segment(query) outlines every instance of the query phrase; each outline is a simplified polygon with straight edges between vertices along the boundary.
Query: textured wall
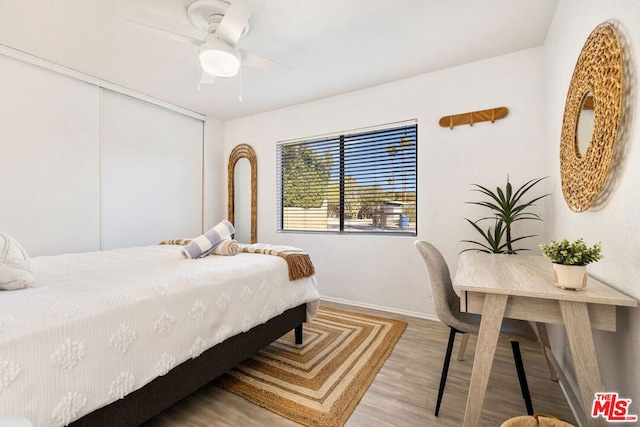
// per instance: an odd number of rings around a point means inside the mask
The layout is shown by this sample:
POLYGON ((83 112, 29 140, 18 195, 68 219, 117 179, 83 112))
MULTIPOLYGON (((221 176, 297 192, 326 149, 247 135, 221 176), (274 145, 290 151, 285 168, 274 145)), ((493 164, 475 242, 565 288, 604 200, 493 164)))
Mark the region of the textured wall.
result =
MULTIPOLYGON (((589 266, 589 272, 604 282, 635 298, 640 300, 640 221, 640 193, 637 186, 640 181, 640 129, 637 116, 640 104, 637 96, 638 68, 640 53, 640 2, 632 0, 602 1, 561 0, 544 44, 545 128, 546 159, 549 174, 553 177, 553 198, 548 205, 546 238, 571 238, 584 237, 588 243, 602 241, 604 260, 589 266), (584 213, 573 213, 566 205, 561 193, 558 154, 564 104, 573 69, 586 38, 597 25, 606 20, 615 21, 622 35, 627 62, 626 91, 626 111, 623 117, 623 128, 617 149, 618 156, 608 183, 609 190, 596 206, 584 213)), ((640 364, 637 359, 640 352, 640 309, 618 309, 618 332, 595 332, 594 336, 604 384, 608 391, 616 391, 633 400, 631 412, 640 414, 640 364)), ((562 328, 554 328, 555 355, 568 366, 570 357, 564 341, 564 334, 562 328)))

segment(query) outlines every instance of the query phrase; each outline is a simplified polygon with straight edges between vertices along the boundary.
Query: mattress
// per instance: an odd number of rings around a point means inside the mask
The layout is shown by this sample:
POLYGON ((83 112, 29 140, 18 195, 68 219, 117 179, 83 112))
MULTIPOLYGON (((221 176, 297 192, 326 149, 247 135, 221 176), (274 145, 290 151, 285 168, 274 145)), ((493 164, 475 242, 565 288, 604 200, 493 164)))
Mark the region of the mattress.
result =
POLYGON ((263 323, 290 308, 307 303, 308 319, 315 317, 319 298, 315 276, 289 282, 286 261, 276 256, 243 253, 233 256, 210 256, 200 259, 184 259, 180 254, 181 247, 167 245, 32 258, 36 287, 23 290, 0 293, 0 413, 20 415, 30 419, 36 427, 65 425, 96 409, 123 397, 188 359, 198 357, 203 351, 228 338, 263 323))

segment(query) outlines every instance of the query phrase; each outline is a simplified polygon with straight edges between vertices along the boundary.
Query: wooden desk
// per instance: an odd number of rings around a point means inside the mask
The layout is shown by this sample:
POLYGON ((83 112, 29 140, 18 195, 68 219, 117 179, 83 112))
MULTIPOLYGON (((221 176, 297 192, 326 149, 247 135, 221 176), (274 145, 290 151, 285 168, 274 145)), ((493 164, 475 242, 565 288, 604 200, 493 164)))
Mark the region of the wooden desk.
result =
MULTIPOLYGON (((461 311, 482 315, 464 420, 464 426, 474 427, 478 425, 485 393, 503 317, 539 322, 564 325, 573 358, 584 411, 588 412, 587 419, 592 420, 590 412, 595 392, 616 390, 604 390, 597 363, 591 328, 616 331, 616 306, 638 307, 637 301, 589 277, 586 289, 576 291, 559 289, 552 281, 552 263, 542 256, 504 255, 466 252, 461 254, 454 282, 454 288, 461 296, 461 311)), ((592 421, 600 421, 605 424, 603 418, 592 421)))

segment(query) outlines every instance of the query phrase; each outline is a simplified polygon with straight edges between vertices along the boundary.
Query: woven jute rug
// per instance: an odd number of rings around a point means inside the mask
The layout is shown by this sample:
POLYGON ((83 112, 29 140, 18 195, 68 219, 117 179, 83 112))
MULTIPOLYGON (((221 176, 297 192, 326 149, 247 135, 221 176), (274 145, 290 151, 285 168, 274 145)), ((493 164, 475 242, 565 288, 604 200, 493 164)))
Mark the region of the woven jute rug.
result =
POLYGON ((303 345, 295 345, 293 331, 284 336, 253 357, 216 380, 219 386, 273 412, 306 426, 343 426, 372 382, 407 326, 404 322, 328 308, 320 308, 316 320, 304 325, 303 345))

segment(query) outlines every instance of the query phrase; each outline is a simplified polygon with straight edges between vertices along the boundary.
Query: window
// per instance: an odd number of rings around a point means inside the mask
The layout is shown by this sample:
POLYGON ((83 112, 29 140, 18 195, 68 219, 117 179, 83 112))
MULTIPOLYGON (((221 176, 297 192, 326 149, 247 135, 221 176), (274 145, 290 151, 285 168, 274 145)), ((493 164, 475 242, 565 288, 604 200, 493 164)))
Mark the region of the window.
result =
POLYGON ((417 212, 416 196, 417 166, 417 124, 412 122, 388 128, 364 131, 310 140, 278 144, 277 151, 278 202, 278 231, 308 231, 346 233, 404 234, 415 236, 417 212))

